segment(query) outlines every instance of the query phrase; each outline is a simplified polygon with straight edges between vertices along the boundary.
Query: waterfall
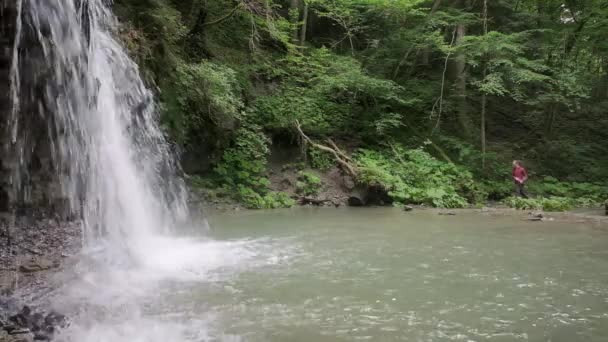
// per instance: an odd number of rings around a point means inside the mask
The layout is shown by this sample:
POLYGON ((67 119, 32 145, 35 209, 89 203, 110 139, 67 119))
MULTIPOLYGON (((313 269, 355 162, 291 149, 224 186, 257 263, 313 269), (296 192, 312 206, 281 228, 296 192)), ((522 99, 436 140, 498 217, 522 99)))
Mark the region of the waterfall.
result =
POLYGON ((155 104, 153 93, 146 87, 137 67, 117 40, 119 26, 110 9, 111 2, 107 0, 17 0, 14 50, 10 78, 12 109, 8 118, 8 150, 2 162, 10 165, 13 202, 27 203, 34 207, 41 193, 60 199, 67 218, 82 222, 83 251, 66 262, 67 266, 48 280, 51 284, 33 299, 35 305, 48 306, 70 316, 70 327, 60 331, 59 341, 182 341, 205 335, 205 326, 171 316, 160 316, 164 302, 162 286, 168 282, 207 281, 208 271, 235 264, 251 255, 239 244, 214 242, 203 236, 179 237, 172 229, 188 222, 185 187, 179 175, 178 165, 159 125, 159 111, 155 104), (231 257, 224 260, 226 250, 231 257))
POLYGON ((18 0, 17 34, 11 75, 12 115, 10 119, 11 147, 16 166, 12 182, 17 193, 27 194, 28 167, 26 161, 31 157, 33 136, 45 130, 48 137, 52 168, 60 186, 57 190, 66 199, 69 212, 82 218, 85 246, 103 246, 108 249, 107 257, 117 262, 125 262, 125 255, 130 256, 129 262, 136 262, 145 257, 143 242, 147 237, 167 233, 176 222, 187 216, 184 186, 178 177, 175 160, 158 124, 158 112, 151 92, 146 87, 135 64, 115 38, 118 26, 106 0, 18 0))

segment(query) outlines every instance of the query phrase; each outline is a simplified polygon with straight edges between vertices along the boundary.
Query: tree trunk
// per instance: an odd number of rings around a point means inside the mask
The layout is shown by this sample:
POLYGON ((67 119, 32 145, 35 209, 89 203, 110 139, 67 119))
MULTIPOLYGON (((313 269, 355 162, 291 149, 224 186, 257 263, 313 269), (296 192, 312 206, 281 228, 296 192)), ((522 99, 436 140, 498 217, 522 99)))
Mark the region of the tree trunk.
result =
MULTIPOLYGON (((486 117, 487 97, 485 93, 482 95, 481 112, 481 123, 480 127, 481 131, 481 140, 482 160, 482 169, 485 170, 486 158, 486 117)), ((485 69, 484 71, 484 77, 485 75, 485 69)))
MULTIPOLYGON (((431 50, 429 46, 425 47, 422 53, 421 64, 424 65, 429 65, 430 63, 430 56, 431 50)), ((439 8, 441 6, 442 0, 435 0, 431 9, 430 15, 429 16, 429 20, 439 8)))
POLYGON ((300 16, 299 10, 300 6, 300 0, 290 0, 289 13, 289 17, 292 22, 293 25, 292 40, 294 44, 298 44, 299 42, 299 31, 298 31, 300 16))
MULTIPOLYGON (((470 139, 471 137, 470 119, 468 114, 467 97, 467 77, 466 58, 463 53, 458 53, 453 62, 453 75, 455 78, 455 84, 456 96, 458 100, 458 120, 461 126, 465 138, 470 139)), ((455 45, 461 44, 466 35, 467 29, 463 23, 456 26, 456 34, 455 45)))
POLYGON ((557 104, 554 103, 550 105, 549 111, 545 119, 545 138, 549 139, 550 138, 552 137, 553 133, 553 128, 555 121, 556 114, 557 108, 557 104))
POLYGON ((308 15, 309 7, 308 3, 304 2, 303 8, 303 12, 302 23, 300 30, 300 38, 299 45, 303 47, 306 41, 307 28, 308 24, 308 15))
MULTIPOLYGON (((480 127, 482 158, 482 170, 485 170, 486 162, 486 116, 487 98, 487 94, 483 91, 481 102, 481 123, 480 127)), ((487 0, 484 0, 483 5, 483 33, 485 37, 488 32, 488 11, 487 0)), ((487 63, 485 60, 487 56, 484 56, 484 62, 482 74, 482 80, 486 81, 485 80, 487 73, 487 63)))

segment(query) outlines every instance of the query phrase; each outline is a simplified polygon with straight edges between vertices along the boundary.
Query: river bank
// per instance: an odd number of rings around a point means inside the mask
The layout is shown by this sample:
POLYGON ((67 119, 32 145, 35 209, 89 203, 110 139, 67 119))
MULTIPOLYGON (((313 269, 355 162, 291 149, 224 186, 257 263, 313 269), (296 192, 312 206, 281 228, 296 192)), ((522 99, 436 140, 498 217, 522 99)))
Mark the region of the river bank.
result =
MULTIPOLYGON (((486 206, 479 208, 467 208, 455 209, 435 208, 423 206, 406 206, 405 208, 395 207, 394 211, 402 211, 406 214, 412 212, 421 211, 438 215, 453 216, 461 214, 469 214, 476 213, 483 216, 511 216, 526 221, 549 222, 554 221, 568 223, 586 223, 596 226, 606 226, 608 229, 608 216, 605 215, 604 208, 581 208, 569 211, 560 212, 535 211, 514 209, 498 203, 490 203, 486 206)), ((201 212, 207 213, 214 212, 247 211, 258 211, 255 209, 247 209, 237 202, 232 201, 230 202, 218 202, 205 205, 201 212)), ((331 210, 334 208, 340 208, 349 207, 345 203, 338 205, 334 205, 330 202, 320 206, 310 203, 296 206, 290 209, 279 209, 282 210, 297 210, 301 208, 313 207, 331 210)), ((361 210, 372 208, 379 208, 378 206, 362 207, 361 210)))
POLYGON ((31 286, 39 286, 43 284, 46 271, 54 271, 61 268, 69 257, 78 253, 82 246, 82 239, 80 225, 76 223, 60 222, 51 219, 49 220, 38 220, 34 222, 18 222, 17 228, 5 229, 2 243, 3 247, 0 251, 0 295, 10 295, 25 290, 31 286))
POLYGON ((50 277, 70 267, 70 257, 78 254, 82 246, 82 237, 80 225, 75 223, 59 222, 53 219, 32 221, 20 220, 15 228, 9 229, 6 222, 2 230, 0 254, 0 342, 43 340, 50 340, 56 326, 64 323, 65 319, 62 315, 52 312, 46 312, 45 308, 32 308, 25 306, 36 297, 52 291, 50 277))

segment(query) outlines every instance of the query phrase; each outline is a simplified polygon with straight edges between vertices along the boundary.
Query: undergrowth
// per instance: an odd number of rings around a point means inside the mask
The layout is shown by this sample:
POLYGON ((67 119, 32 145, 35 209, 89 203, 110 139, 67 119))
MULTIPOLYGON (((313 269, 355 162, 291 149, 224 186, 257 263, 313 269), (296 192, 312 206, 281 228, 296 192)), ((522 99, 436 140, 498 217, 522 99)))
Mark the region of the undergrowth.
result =
POLYGON ((454 208, 462 208, 481 201, 486 197, 481 188, 476 185, 470 172, 453 164, 440 161, 421 149, 408 150, 400 146, 393 146, 391 150, 378 151, 367 149, 361 149, 354 156, 360 171, 359 182, 369 186, 379 186, 387 191, 388 195, 398 204, 427 204, 435 207, 454 208))
POLYGON ((303 171, 298 172, 298 180, 296 184, 296 191, 300 194, 307 196, 317 196, 322 187, 322 182, 320 178, 317 174, 311 172, 303 171))

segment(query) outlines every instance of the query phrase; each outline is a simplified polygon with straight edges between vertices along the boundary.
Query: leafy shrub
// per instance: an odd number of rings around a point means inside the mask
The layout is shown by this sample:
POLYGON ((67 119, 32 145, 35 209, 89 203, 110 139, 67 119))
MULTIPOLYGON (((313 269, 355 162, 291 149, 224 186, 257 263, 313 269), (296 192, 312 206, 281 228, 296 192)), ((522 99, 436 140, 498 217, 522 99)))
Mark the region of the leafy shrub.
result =
POLYGON ((240 185, 239 185, 237 193, 238 193, 238 199, 244 204, 246 208, 253 209, 264 209, 287 208, 292 207, 296 202, 285 193, 281 192, 269 192, 263 195, 250 188, 240 185))
POLYGON ((271 192, 264 197, 266 202, 266 208, 272 208, 270 209, 279 208, 287 208, 291 207, 295 205, 295 201, 286 193, 282 192, 271 192))
MULTIPOLYGON (((455 161, 461 165, 465 165, 474 175, 474 176, 496 182, 501 182, 509 178, 511 171, 511 160, 499 157, 499 154, 491 152, 486 152, 485 155, 475 146, 469 143, 463 141, 457 138, 442 135, 439 139, 446 152, 453 156, 455 161), (485 160, 485 168, 482 168, 484 158, 485 160)), ((499 185, 504 189, 504 184, 499 185)))
POLYGON ((562 182, 553 177, 548 176, 543 178, 541 182, 531 182, 529 185, 529 189, 533 194, 545 197, 555 196, 558 197, 583 198, 590 200, 597 204, 601 203, 608 195, 608 186, 594 183, 578 182, 562 182))
POLYGON ((474 182, 470 172, 455 165, 437 160, 429 154, 420 149, 406 150, 398 146, 388 152, 384 152, 362 149, 354 156, 360 171, 360 182, 369 186, 379 186, 385 189, 393 200, 398 203, 427 204, 437 207, 456 208, 463 207, 484 199, 484 192, 474 182))
POLYGON ((507 180, 502 181, 485 181, 480 185, 487 194, 488 199, 493 200, 501 200, 506 198, 512 195, 514 186, 512 182, 507 180))
POLYGON ((269 192, 270 181, 265 176, 268 152, 268 138, 256 126, 250 126, 239 129, 233 146, 225 150, 220 164, 214 169, 220 181, 228 191, 232 190, 233 196, 237 200, 241 201, 247 208, 256 209, 264 209, 294 206, 295 202, 284 193, 269 192))
POLYGON ((197 64, 178 63, 174 74, 172 84, 165 87, 163 94, 164 123, 171 131, 175 139, 184 144, 193 144, 201 142, 207 136, 206 143, 216 143, 217 138, 227 139, 241 118, 244 104, 241 98, 241 91, 236 72, 229 67, 205 61, 197 64))
POLYGON ((512 208, 520 210, 542 210, 542 203, 535 199, 527 199, 519 197, 509 197, 503 200, 503 202, 506 205, 512 208))
POLYGON ((530 198, 510 197, 506 199, 505 198, 504 203, 510 207, 520 210, 541 210, 557 212, 558 211, 566 211, 572 209, 574 203, 572 199, 561 197, 537 198, 536 199, 530 198))
POLYGON ((305 130, 314 133, 331 133, 338 129, 343 116, 347 114, 348 108, 339 104, 337 104, 307 88, 292 87, 288 87, 270 96, 262 96, 256 99, 252 114, 258 124, 263 125, 265 128, 274 130, 291 128, 294 124, 295 120, 299 120, 305 130))
POLYGON ((222 160, 215 169, 222 183, 227 185, 232 188, 237 188, 240 184, 257 192, 261 192, 268 188, 270 182, 264 175, 266 169, 267 157, 269 153, 268 144, 268 139, 260 130, 254 127, 242 128, 238 130, 233 146, 225 150, 223 156, 222 160))
POLYGON ((541 202, 543 210, 553 212, 566 211, 572 209, 574 203, 571 199, 558 197, 552 197, 548 198, 541 199, 541 202))
POLYGON ((322 182, 318 175, 311 172, 300 171, 298 176, 298 180, 296 184, 296 191, 301 194, 308 196, 316 196, 322 188, 322 182))
POLYGON ((332 167, 335 163, 334 157, 328 153, 315 148, 308 148, 308 154, 309 158, 311 167, 321 170, 326 170, 332 167))

